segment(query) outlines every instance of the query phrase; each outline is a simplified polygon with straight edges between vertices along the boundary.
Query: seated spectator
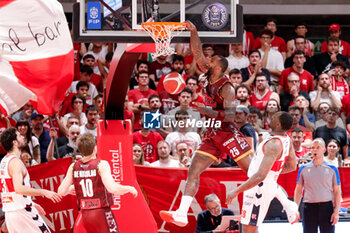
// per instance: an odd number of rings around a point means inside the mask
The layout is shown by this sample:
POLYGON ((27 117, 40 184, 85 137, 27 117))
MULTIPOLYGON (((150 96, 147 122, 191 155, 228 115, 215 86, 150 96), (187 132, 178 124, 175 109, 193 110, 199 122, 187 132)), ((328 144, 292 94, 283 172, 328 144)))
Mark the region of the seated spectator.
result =
POLYGON ((270 129, 270 125, 272 117, 275 113, 281 110, 281 108, 278 102, 274 99, 270 99, 267 103, 267 104, 264 111, 263 118, 264 118, 263 123, 263 129, 267 130, 270 129))
POLYGON ((229 74, 229 78, 234 88, 235 88, 242 83, 243 79, 241 72, 239 69, 234 69, 230 70, 229 74))
MULTIPOLYGON (((69 142, 68 137, 69 133, 68 132, 69 128, 73 125, 75 125, 79 126, 79 119, 77 117, 73 116, 72 116, 67 119, 65 123, 65 132, 62 136, 57 139, 57 143, 58 147, 65 145, 69 142)), ((63 119, 65 119, 64 117, 63 119)))
POLYGON ((155 61, 151 62, 149 69, 149 78, 153 80, 154 81, 156 86, 158 85, 158 83, 162 76, 170 73, 172 69, 171 63, 167 62, 167 56, 158 56, 155 61))
POLYGON ((226 58, 228 62, 228 66, 229 70, 236 69, 240 69, 248 67, 249 63, 249 61, 247 57, 243 55, 242 51, 243 47, 243 44, 241 43, 230 44, 230 55, 227 57, 226 58))
POLYGON ((194 151, 190 152, 189 146, 184 142, 180 142, 176 144, 176 152, 177 156, 175 157, 179 158, 180 165, 183 167, 189 167, 191 163, 191 160, 193 152, 194 151))
POLYGON ((343 161, 343 167, 350 167, 350 158, 349 157, 345 159, 343 161))
POLYGON ((308 153, 309 149, 303 146, 302 145, 304 141, 304 134, 302 130, 300 128, 296 127, 291 132, 291 139, 295 153, 297 160, 297 161, 308 153))
POLYGON ((149 81, 150 79, 148 73, 145 71, 141 71, 137 74, 136 79, 139 85, 139 87, 132 90, 129 90, 127 94, 131 108, 128 110, 130 110, 135 114, 134 130, 140 130, 141 128, 140 118, 141 118, 140 112, 144 111, 145 110, 149 110, 148 100, 149 96, 153 94, 157 94, 157 92, 153 90, 148 87, 149 81))
POLYGON ((308 56, 313 56, 315 47, 313 43, 309 40, 305 39, 306 38, 306 34, 308 31, 307 24, 304 22, 300 22, 296 24, 295 23, 295 28, 294 30, 296 34, 296 36, 295 38, 288 41, 287 44, 287 58, 291 56, 295 53, 296 50, 299 50, 304 51, 305 55, 308 56), (301 49, 297 47, 300 46, 300 41, 298 44, 297 38, 301 38, 303 39, 302 44, 303 48, 301 49))
POLYGON ((339 93, 335 91, 333 91, 331 85, 329 76, 325 72, 318 77, 318 79, 317 90, 310 92, 311 104, 312 110, 316 111, 320 103, 324 102, 328 103, 331 107, 339 108, 340 109, 342 107, 341 102, 341 98, 339 93))
MULTIPOLYGON (((7 129, 11 127, 15 127, 16 125, 16 121, 14 121, 11 117, 7 116, 5 118, 5 115, 1 112, 1 108, 0 110, 0 135, 7 129)), ((2 159, 7 153, 0 143, 0 159, 2 159)))
POLYGON ((204 233, 211 232, 215 229, 220 225, 222 220, 222 216, 230 215, 234 215, 233 211, 229 209, 221 207, 220 199, 218 198, 216 194, 210 194, 206 196, 205 196, 204 200, 207 209, 199 213, 197 219, 196 233, 204 233))
MULTIPOLYGON (((93 73, 90 78, 90 82, 95 85, 96 88, 98 92, 102 92, 103 90, 103 80, 102 76, 94 72, 93 73)), ((96 61, 94 56, 90 54, 83 55, 82 62, 83 60, 82 65, 86 65, 93 69, 94 69, 95 65, 97 61, 96 61)))
POLYGON ((47 154, 48 147, 50 143, 51 138, 50 137, 49 130, 45 129, 44 130, 43 123, 44 116, 35 112, 36 113, 33 113, 31 117, 31 121, 32 135, 33 135, 38 139, 40 147, 40 162, 42 163, 47 162, 46 154, 47 154))
POLYGON ((98 94, 94 99, 93 101, 93 105, 96 106, 97 110, 98 110, 99 118, 100 119, 104 119, 103 116, 103 96, 102 94, 98 94))
POLYGON ((349 68, 349 62, 348 57, 341 54, 340 55, 339 46, 339 38, 333 36, 329 36, 327 40, 327 51, 320 54, 317 54, 312 57, 316 69, 316 73, 318 76, 329 71, 333 65, 333 62, 338 61, 343 61, 346 65, 347 68, 349 68))
POLYGON ((288 76, 292 73, 298 74, 300 83, 299 90, 309 92, 314 90, 313 83, 314 80, 312 74, 305 70, 303 69, 305 61, 306 63, 305 55, 303 51, 297 50, 294 55, 293 58, 293 63, 294 63, 292 67, 284 69, 281 74, 278 84, 279 85, 278 92, 281 93, 289 90, 288 81, 288 76))
MULTIPOLYGON (((94 84, 92 84, 90 80, 93 73, 93 71, 90 66, 88 66, 84 65, 86 66, 81 66, 80 71, 80 81, 84 81, 90 84, 89 85, 88 91, 84 97, 86 99, 86 103, 90 105, 92 104, 93 98, 95 98, 98 94, 98 92, 94 84)), ((71 85, 68 90, 69 93, 77 93, 77 89, 76 85, 77 85, 79 81, 73 81, 71 85)))
POLYGON ((343 75, 344 75, 347 68, 345 63, 341 61, 336 61, 333 63, 334 69, 329 72, 333 74, 330 77, 331 82, 331 86, 332 90, 338 92, 340 95, 341 100, 345 95, 346 95, 350 93, 349 90, 349 86, 347 82, 344 78, 343 75))
POLYGON ((12 115, 12 119, 17 122, 21 120, 25 120, 29 122, 30 122, 30 117, 34 111, 36 111, 33 106, 30 102, 27 102, 21 109, 21 110, 17 112, 12 115))
POLYGON ((238 105, 236 108, 236 113, 234 119, 235 124, 236 124, 240 131, 246 139, 248 143, 252 149, 253 153, 254 153, 255 150, 258 142, 254 129, 250 123, 248 123, 249 110, 248 107, 247 107, 243 105, 238 105))
POLYGON ((191 89, 192 93, 192 101, 190 105, 190 107, 194 107, 197 105, 193 104, 197 102, 199 103, 206 104, 203 96, 202 96, 197 93, 198 85, 198 78, 195 76, 188 76, 186 80, 186 87, 190 89, 191 89))
POLYGON ((348 156, 348 139, 347 134, 345 129, 341 128, 336 125, 336 121, 339 117, 339 109, 332 107, 331 107, 327 110, 325 119, 327 123, 325 126, 317 127, 314 133, 314 138, 316 138, 320 137, 324 139, 327 144, 330 139, 334 139, 338 141, 340 146, 340 153, 343 159, 347 158, 348 156))
POLYGON ((21 151, 20 158, 23 163, 27 168, 38 164, 35 160, 34 161, 30 153, 29 148, 27 145, 26 147, 22 148, 21 151))
POLYGON ((237 105, 243 105, 247 107, 250 105, 249 99, 250 100, 251 91, 249 87, 243 84, 239 84, 235 89, 235 94, 236 98, 235 103, 237 105))
POLYGON ((32 131, 29 122, 25 120, 21 120, 17 122, 16 127, 17 131, 24 137, 24 141, 28 148, 30 155, 34 161, 38 164, 40 164, 40 157, 41 159, 40 152, 40 148, 39 141, 36 137, 32 135, 32 131))
POLYGON ((172 156, 176 157, 177 156, 176 149, 176 145, 180 142, 185 142, 188 146, 190 148, 191 154, 198 148, 200 143, 201 143, 201 139, 199 134, 195 132, 190 132, 190 128, 186 126, 186 122, 191 119, 190 118, 188 113, 186 110, 180 109, 175 114, 175 119, 177 123, 177 130, 168 134, 165 140, 169 145, 172 153, 172 156))
POLYGON ((86 108, 85 114, 87 118, 87 123, 84 125, 80 126, 80 134, 89 133, 96 137, 97 139, 97 123, 99 119, 98 111, 96 107, 93 105, 91 105, 86 108))
POLYGON ((267 131, 263 129, 264 125, 263 124, 263 118, 261 113, 259 109, 255 107, 251 106, 248 107, 250 113, 249 113, 248 117, 248 121, 252 126, 254 129, 256 133, 256 138, 259 139, 258 143, 260 143, 262 141, 263 135, 267 131))
MULTIPOLYGON (((140 144, 145 154, 145 161, 151 163, 157 160, 158 160, 157 149, 156 149, 159 142, 164 140, 160 134, 156 132, 151 131, 150 129, 146 129, 142 127, 142 129, 133 133, 133 143, 136 144, 140 144)), ((143 127, 143 119, 141 119, 141 124, 143 127)))
MULTIPOLYGON (((136 69, 134 69, 134 72, 130 80, 130 86, 129 90, 131 90, 137 88, 138 88, 138 83, 136 79, 137 74, 141 71, 146 71, 148 74, 149 69, 149 65, 148 61, 144 60, 138 60, 136 64, 136 69)), ((149 84, 149 88, 153 90, 156 90, 156 86, 154 81, 152 80, 154 79, 150 79, 149 84)))
MULTIPOLYGON (((339 53, 350 58, 350 48, 349 44, 345 41, 341 40, 340 37, 342 32, 340 27, 339 24, 331 24, 329 27, 329 35, 335 37, 339 39, 339 53)), ((328 41, 324 41, 321 46, 321 51, 322 53, 327 52, 328 45, 328 41)))
POLYGON ((291 115, 293 118, 293 123, 291 128, 288 132, 287 130, 287 135, 291 137, 291 133, 294 128, 298 128, 301 129, 304 135, 304 137, 303 146, 308 147, 311 145, 313 137, 312 138, 312 133, 311 129, 304 127, 299 124, 301 116, 301 110, 298 106, 294 105, 289 107, 288 111, 291 115))
POLYGON ((157 151, 159 159, 158 161, 152 162, 150 166, 155 167, 181 167, 180 162, 177 160, 171 158, 170 153, 170 148, 169 144, 165 141, 159 141, 157 145, 157 151))
POLYGON ((304 91, 300 90, 300 79, 298 75, 294 73, 291 73, 288 77, 288 84, 289 90, 287 91, 285 91, 279 94, 280 98, 281 106, 281 110, 284 111, 288 111, 289 106, 291 106, 295 104, 296 98, 297 96, 302 95, 309 101, 310 101, 310 98, 308 93, 304 91))
POLYGON ((145 161, 145 155, 143 150, 140 144, 133 144, 133 161, 135 165, 144 165, 149 166, 150 164, 149 162, 145 161))
POLYGON ((342 161, 342 159, 340 155, 339 154, 340 147, 338 141, 334 139, 330 139, 327 144, 326 147, 327 151, 326 156, 324 159, 327 163, 332 165, 336 167, 341 167, 342 161))
POLYGON ((275 92, 269 90, 269 87, 266 74, 264 73, 258 73, 256 76, 255 81, 255 85, 256 89, 253 92, 250 99, 250 102, 252 106, 256 107, 263 113, 267 103, 270 99, 274 99, 280 102, 280 100, 279 95, 275 92))
POLYGON ((110 65, 114 55, 115 54, 111 51, 106 54, 105 59, 102 59, 101 57, 97 59, 97 62, 98 68, 102 77, 103 83, 103 87, 102 91, 106 86, 107 80, 109 72, 110 65))
POLYGON ((68 118, 73 116, 79 119, 79 125, 81 126, 86 124, 87 122, 86 114, 84 112, 85 99, 82 96, 78 95, 74 95, 71 102, 72 109, 73 107, 73 112, 71 112, 65 115, 64 116, 65 119, 69 119, 68 118))
MULTIPOLYGON (((327 112, 330 107, 329 103, 323 102, 319 104, 318 111, 316 112, 318 115, 319 120, 316 121, 315 126, 316 128, 327 125, 327 112)), ((341 128, 345 129, 345 125, 341 119, 339 117, 336 121, 336 125, 341 128)))
MULTIPOLYGON (((92 42, 94 43, 90 43, 88 48, 88 52, 85 53, 84 56, 88 54, 89 54, 93 55, 96 61, 100 58, 104 59, 106 57, 107 53, 113 50, 113 44, 111 43, 108 44, 100 42, 92 42)), ((97 63, 95 63, 93 69, 96 74, 100 75, 100 72, 97 66, 97 63)))
POLYGON ((242 76, 243 80, 243 84, 248 85, 246 86, 252 87, 252 86, 254 83, 256 75, 257 74, 261 72, 265 73, 267 76, 268 81, 270 84, 270 72, 266 69, 261 66, 261 54, 259 50, 253 50, 251 51, 250 51, 248 56, 249 62, 249 66, 246 68, 241 69, 242 76))
MULTIPOLYGON (((291 41, 295 41, 296 46, 296 50, 304 51, 305 55, 305 61, 303 67, 303 68, 314 76, 316 76, 316 72, 315 67, 313 60, 307 52, 305 52, 307 48, 306 44, 308 40, 305 40, 305 37, 301 36, 297 36, 296 38, 291 41)), ((291 56, 286 59, 284 64, 285 68, 289 68, 293 66, 294 62, 294 54, 291 55, 293 56, 291 56)))
MULTIPOLYGON (((60 116, 64 116, 66 114, 73 112, 74 110, 72 103, 72 98, 76 95, 78 95, 84 98, 86 97, 89 89, 89 83, 88 83, 84 81, 79 81, 76 86, 76 93, 68 93, 63 102, 62 105, 60 112, 60 116)), ((89 105, 85 103, 83 107, 83 111, 85 111, 85 108, 89 105)), ((96 95, 95 99, 97 97, 96 95)))
POLYGON ((314 115, 309 112, 310 107, 309 102, 303 95, 300 95, 296 97, 295 105, 299 107, 301 112, 301 116, 299 124, 302 126, 309 128, 312 131, 316 130, 315 129, 315 123, 316 119, 314 115))

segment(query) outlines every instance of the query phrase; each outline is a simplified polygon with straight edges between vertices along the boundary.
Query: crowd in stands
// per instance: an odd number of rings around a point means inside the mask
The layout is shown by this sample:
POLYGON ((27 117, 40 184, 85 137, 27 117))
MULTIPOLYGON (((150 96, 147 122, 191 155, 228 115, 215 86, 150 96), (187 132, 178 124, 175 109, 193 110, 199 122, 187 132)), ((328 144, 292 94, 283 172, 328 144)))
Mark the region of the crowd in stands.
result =
MULTIPOLYGON (((348 147, 350 134, 350 110, 349 71, 350 45, 341 39, 341 27, 337 24, 330 25, 328 38, 322 45, 320 54, 314 54, 315 45, 306 39, 307 26, 304 22, 295 25, 295 38, 286 42, 283 38, 276 35, 277 23, 275 19, 268 19, 259 36, 254 39, 251 32, 244 32, 244 42, 230 45, 228 60, 229 67, 226 73, 235 89, 236 99, 236 112, 235 123, 253 149, 268 135, 271 118, 276 111, 288 111, 294 120, 292 129, 288 132, 300 163, 310 161, 312 156, 308 152, 313 138, 322 137, 327 143, 326 161, 337 166, 350 166, 348 147)), ((205 126, 185 127, 188 121, 204 121, 209 120, 195 109, 199 106, 215 107, 216 103, 210 97, 211 93, 207 93, 206 88, 208 81, 196 63, 187 44, 176 44, 176 54, 169 56, 161 56, 153 61, 146 60, 147 54, 142 54, 134 69, 125 101, 124 118, 131 121, 133 126, 133 159, 135 164, 158 167, 188 167, 192 156, 206 133, 205 126), (170 94, 164 89, 163 80, 169 72, 176 72, 182 75, 187 86, 178 94, 170 94), (162 126, 158 129, 148 129, 144 127, 143 114, 148 111, 161 113, 162 126)), ((78 136, 88 131, 97 137, 97 121, 103 118, 103 89, 105 88, 114 48, 118 45, 94 42, 88 45, 75 43, 75 76, 58 113, 50 117, 39 114, 29 102, 10 117, 0 116, 0 132, 9 127, 16 127, 28 144, 23 150, 22 159, 27 167, 67 156, 75 157, 79 154, 76 143, 78 136)), ((235 162, 228 156, 224 154, 212 167, 235 167, 235 162)), ((214 44, 202 44, 203 52, 207 59, 218 53, 214 44)), ((5 151, 0 147, 0 154, 4 155, 5 151)))

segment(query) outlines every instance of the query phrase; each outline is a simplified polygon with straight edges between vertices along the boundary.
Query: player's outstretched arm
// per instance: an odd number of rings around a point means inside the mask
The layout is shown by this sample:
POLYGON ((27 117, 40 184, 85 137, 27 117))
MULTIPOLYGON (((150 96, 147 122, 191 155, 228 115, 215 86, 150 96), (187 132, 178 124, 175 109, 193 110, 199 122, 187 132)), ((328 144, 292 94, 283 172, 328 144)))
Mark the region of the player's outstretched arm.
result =
POLYGON ((49 199, 56 203, 57 202, 61 201, 61 195, 51 191, 43 189, 36 189, 23 185, 23 177, 26 173, 27 171, 25 170, 23 162, 16 158, 10 161, 9 168, 9 172, 13 179, 13 184, 15 192, 18 194, 30 196, 44 196, 49 199))
POLYGON ((227 196, 226 204, 230 204, 234 198, 238 196, 239 193, 243 192, 252 188, 257 185, 265 179, 268 173, 271 169, 274 163, 277 159, 282 153, 282 145, 279 139, 272 139, 266 143, 265 144, 263 148, 264 148, 264 157, 257 172, 252 176, 249 179, 236 189, 230 192, 227 196))
POLYGON ((63 196, 67 195, 70 191, 70 188, 73 183, 73 169, 74 163, 72 163, 68 169, 68 170, 65 177, 60 185, 58 189, 58 194, 62 195, 63 196))
POLYGON ((102 159, 98 166, 102 181, 108 191, 114 194, 118 195, 122 195, 127 193, 131 193, 134 197, 137 197, 137 191, 134 187, 125 185, 121 185, 115 182, 111 174, 111 171, 110 166, 108 162, 102 159))

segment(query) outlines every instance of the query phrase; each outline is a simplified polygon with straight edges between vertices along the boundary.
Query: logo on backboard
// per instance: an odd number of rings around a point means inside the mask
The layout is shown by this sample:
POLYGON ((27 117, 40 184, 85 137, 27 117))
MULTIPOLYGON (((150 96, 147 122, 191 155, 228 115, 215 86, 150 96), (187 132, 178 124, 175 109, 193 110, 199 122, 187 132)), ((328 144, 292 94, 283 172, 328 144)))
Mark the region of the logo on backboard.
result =
POLYGON ((215 2, 217 3, 212 3, 207 5, 203 10, 202 15, 202 20, 205 26, 213 30, 219 30, 226 26, 227 23, 229 18, 229 14, 227 9, 225 5, 215 2))

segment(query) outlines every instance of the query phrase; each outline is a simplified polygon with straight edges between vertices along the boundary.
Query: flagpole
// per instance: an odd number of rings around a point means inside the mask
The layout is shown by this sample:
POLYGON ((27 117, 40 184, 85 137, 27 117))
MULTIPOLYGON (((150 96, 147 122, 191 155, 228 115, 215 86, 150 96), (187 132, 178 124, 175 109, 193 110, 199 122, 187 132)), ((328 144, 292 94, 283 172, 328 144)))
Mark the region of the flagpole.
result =
MULTIPOLYGON (((57 158, 60 158, 58 147, 57 143, 57 139, 56 136, 53 137, 54 143, 55 148, 54 146, 55 149, 57 154, 57 158)), ((53 129, 52 116, 51 114, 49 117, 49 120, 51 129, 53 129)))

